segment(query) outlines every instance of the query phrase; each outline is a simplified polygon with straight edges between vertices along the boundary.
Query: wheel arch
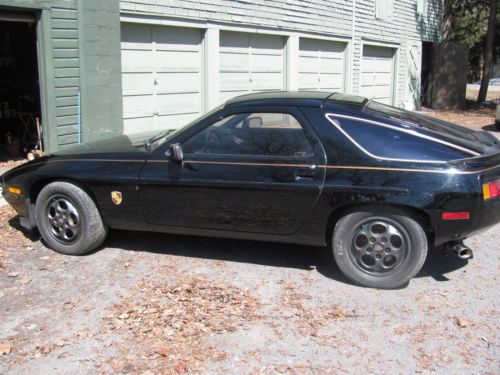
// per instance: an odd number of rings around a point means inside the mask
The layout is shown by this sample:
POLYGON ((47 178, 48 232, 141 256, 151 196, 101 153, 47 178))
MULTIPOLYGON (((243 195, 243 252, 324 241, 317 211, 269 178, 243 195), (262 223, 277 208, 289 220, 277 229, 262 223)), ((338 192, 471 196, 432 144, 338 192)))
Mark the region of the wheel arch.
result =
POLYGON ((429 243, 433 243, 434 233, 434 226, 431 217, 424 211, 415 207, 405 205, 389 203, 388 204, 368 203, 355 203, 351 204, 346 204, 336 208, 332 211, 328 219, 325 234, 325 240, 328 245, 331 242, 333 231, 337 222, 344 216, 350 212, 357 211, 364 208, 368 208, 374 210, 378 208, 387 210, 392 208, 406 212, 410 216, 419 222, 422 226, 429 240, 429 243))

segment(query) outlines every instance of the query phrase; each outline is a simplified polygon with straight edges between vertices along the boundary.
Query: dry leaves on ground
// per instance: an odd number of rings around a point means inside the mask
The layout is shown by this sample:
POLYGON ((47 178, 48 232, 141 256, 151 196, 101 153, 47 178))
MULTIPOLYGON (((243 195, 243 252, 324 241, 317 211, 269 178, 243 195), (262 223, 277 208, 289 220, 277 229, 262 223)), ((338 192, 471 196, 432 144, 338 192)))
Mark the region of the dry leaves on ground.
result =
POLYGON ((10 169, 16 167, 25 163, 29 160, 26 159, 23 159, 19 160, 6 160, 0 161, 0 168, 5 169, 10 169))
POLYGON ((105 329, 123 335, 125 340, 118 346, 123 355, 111 359, 110 364, 115 371, 131 373, 140 373, 154 367, 156 372, 167 373, 203 372, 203 366, 208 361, 221 361, 227 359, 227 354, 209 343, 208 336, 244 329, 248 323, 258 319, 256 312, 259 304, 248 292, 228 285, 218 284, 201 277, 187 279, 174 286, 159 285, 151 281, 143 282, 132 296, 120 304, 115 305, 115 312, 105 319, 105 329), (138 360, 146 356, 148 360, 138 360))
MULTIPOLYGON (((9 206, 0 207, 0 231, 1 235, 0 248, 0 271, 5 271, 7 267, 4 263, 4 258, 6 257, 9 250, 17 250, 22 247, 32 246, 32 242, 24 236, 22 232, 12 226, 10 222, 14 221, 15 225, 16 212, 9 206)), ((12 271, 9 277, 15 277, 20 274, 12 271)))
POLYGON ((426 111, 424 114, 463 126, 467 127, 474 130, 483 130, 483 127, 491 125, 495 123, 494 113, 493 109, 486 108, 480 107, 482 108, 474 108, 466 110, 446 110, 426 111))

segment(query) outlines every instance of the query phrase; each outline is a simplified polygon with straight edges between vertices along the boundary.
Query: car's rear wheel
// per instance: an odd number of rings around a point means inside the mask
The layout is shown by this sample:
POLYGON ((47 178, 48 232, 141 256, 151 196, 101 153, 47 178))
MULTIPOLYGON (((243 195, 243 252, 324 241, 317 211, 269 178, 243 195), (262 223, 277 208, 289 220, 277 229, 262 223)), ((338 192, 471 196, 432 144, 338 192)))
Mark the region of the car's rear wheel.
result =
POLYGON ((396 288, 404 285, 419 272, 425 261, 428 248, 427 237, 420 223, 405 212, 399 209, 367 208, 346 214, 336 224, 333 235, 332 244, 335 259, 341 271, 351 280, 361 285, 378 288, 396 288))
POLYGON ((48 246, 60 253, 71 255, 81 255, 96 249, 105 240, 107 233, 107 228, 94 202, 82 188, 71 183, 60 181, 49 184, 42 189, 36 200, 36 218, 39 231, 48 246))

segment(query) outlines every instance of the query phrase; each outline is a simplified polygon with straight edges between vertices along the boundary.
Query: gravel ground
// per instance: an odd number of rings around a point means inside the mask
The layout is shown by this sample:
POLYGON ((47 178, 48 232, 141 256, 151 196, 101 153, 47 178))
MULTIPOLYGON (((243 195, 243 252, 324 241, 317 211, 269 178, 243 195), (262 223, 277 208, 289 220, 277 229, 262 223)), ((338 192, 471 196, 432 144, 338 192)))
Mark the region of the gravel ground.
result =
MULTIPOLYGON (((330 252, 321 248, 167 235, 113 231, 104 248, 89 256, 73 257, 54 254, 35 238, 26 238, 16 231, 17 219, 10 218, 13 228, 2 220, 3 240, 0 270, 1 300, 0 342, 4 351, 11 351, 0 358, 0 374, 32 374, 35 368, 39 374, 151 373, 258 374, 289 373, 400 373, 419 372, 495 374, 500 367, 499 336, 500 309, 498 293, 500 225, 465 242, 476 252, 473 261, 461 261, 437 248, 432 251, 422 272, 405 288, 390 291, 367 289, 351 285, 332 263, 330 252)), ((9 207, 0 209, 3 220, 14 216, 9 207)))
POLYGON ((59 255, 46 248, 37 238, 19 231, 18 220, 8 206, 0 207, 0 374, 177 374, 188 373, 211 374, 262 374, 395 373, 498 374, 500 366, 500 294, 499 290, 500 225, 466 241, 476 254, 472 261, 462 261, 440 249, 432 249, 422 271, 407 287, 391 291, 361 288, 348 282, 333 263, 329 251, 323 248, 157 234, 113 231, 101 250, 87 256, 75 257, 59 255))

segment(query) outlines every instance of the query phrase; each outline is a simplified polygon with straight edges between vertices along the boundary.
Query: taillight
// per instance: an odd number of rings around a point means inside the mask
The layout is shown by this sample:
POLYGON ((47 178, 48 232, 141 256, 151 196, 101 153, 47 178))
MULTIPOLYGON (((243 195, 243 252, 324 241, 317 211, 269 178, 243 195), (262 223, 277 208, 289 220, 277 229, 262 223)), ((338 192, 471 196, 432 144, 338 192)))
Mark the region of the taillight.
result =
POLYGON ((500 194, 500 180, 494 180, 496 181, 492 181, 485 183, 483 183, 482 187, 484 200, 488 200, 490 199, 497 198, 500 194))

